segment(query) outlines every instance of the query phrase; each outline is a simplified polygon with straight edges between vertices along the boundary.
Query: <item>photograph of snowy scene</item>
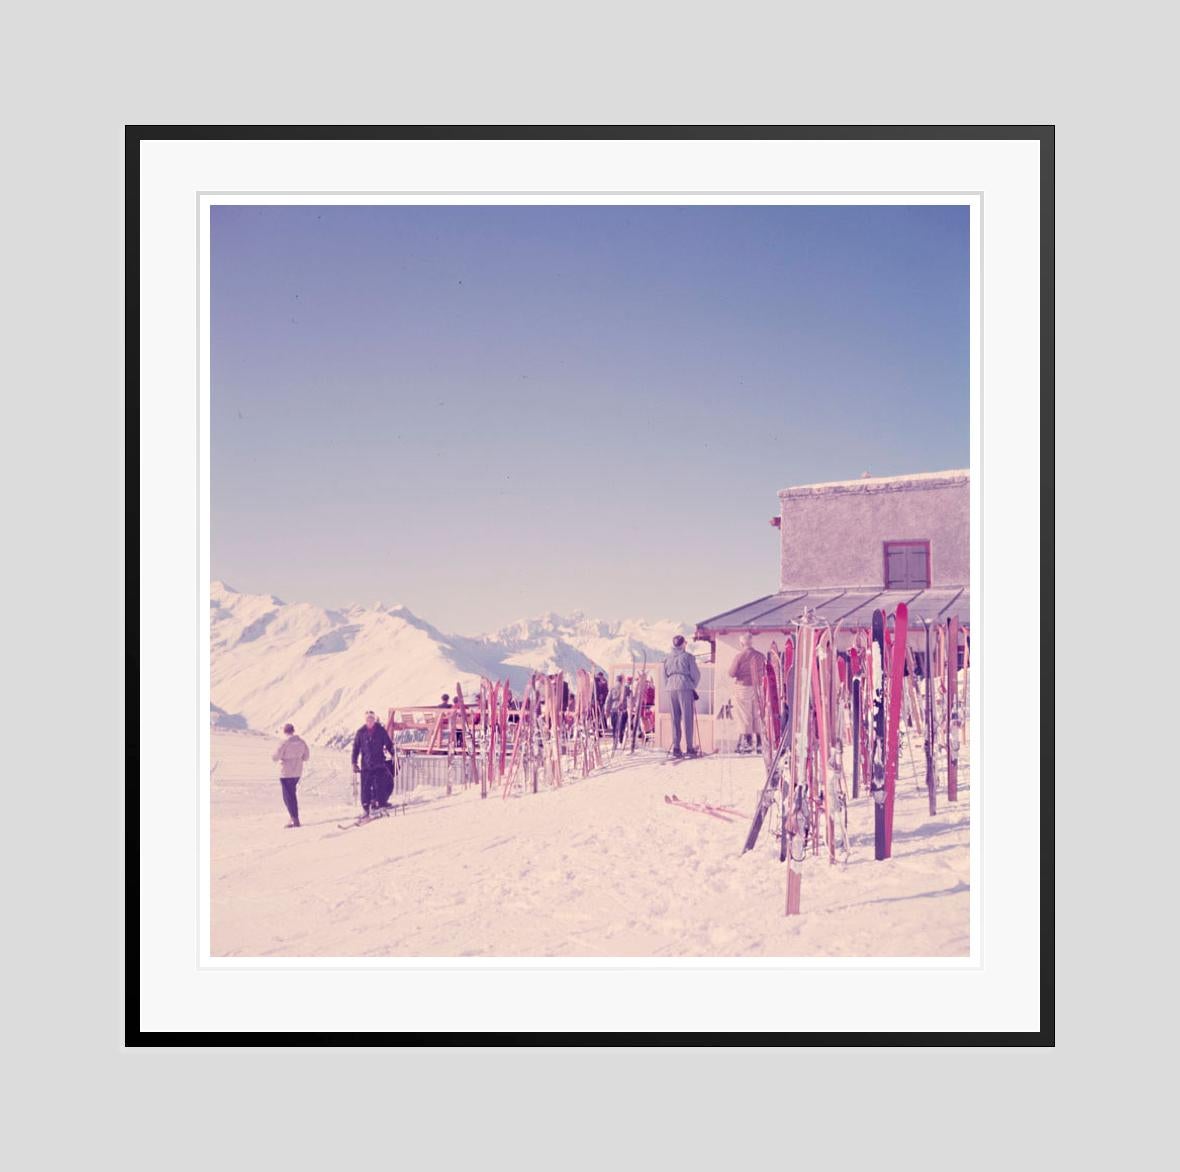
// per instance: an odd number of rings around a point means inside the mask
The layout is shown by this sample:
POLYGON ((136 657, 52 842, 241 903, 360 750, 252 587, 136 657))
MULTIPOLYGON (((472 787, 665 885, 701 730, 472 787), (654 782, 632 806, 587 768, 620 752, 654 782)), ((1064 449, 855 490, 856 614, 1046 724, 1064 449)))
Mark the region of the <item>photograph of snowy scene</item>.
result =
POLYGON ((214 957, 677 958, 965 958, 971 951, 970 204, 214 204, 209 217, 210 954, 214 957))

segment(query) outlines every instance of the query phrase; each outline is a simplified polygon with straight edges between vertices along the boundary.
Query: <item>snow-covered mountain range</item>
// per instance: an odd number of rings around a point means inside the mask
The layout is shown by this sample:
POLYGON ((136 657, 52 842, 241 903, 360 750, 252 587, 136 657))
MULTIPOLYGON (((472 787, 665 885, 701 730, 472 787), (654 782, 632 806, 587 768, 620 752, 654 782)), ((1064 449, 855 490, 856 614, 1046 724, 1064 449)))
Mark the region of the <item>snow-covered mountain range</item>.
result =
POLYGON ((239 593, 221 581, 211 583, 211 722, 219 727, 275 732, 288 720, 312 743, 329 744, 351 736, 370 707, 383 716, 392 705, 436 704, 442 692, 453 693, 458 682, 467 696, 477 691, 480 677, 508 678, 519 695, 531 671, 628 668, 633 659, 655 661, 666 655, 675 634, 693 635, 690 625, 668 621, 601 621, 576 613, 567 617, 551 614, 518 622, 497 632, 471 637, 445 634, 402 606, 373 605, 334 611, 305 603, 285 603, 274 596, 239 593))

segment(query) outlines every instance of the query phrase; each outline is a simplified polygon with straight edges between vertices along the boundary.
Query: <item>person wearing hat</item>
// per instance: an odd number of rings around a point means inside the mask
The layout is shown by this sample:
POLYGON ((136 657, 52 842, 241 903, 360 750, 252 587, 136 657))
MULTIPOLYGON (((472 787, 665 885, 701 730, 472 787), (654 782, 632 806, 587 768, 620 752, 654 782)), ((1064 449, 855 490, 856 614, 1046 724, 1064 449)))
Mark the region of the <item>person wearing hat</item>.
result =
POLYGON ((751 753, 762 748, 762 717, 759 697, 765 674, 765 657, 753 647, 752 634, 744 631, 739 640, 740 649, 729 668, 728 675, 734 681, 732 698, 737 717, 739 738, 735 749, 740 753, 751 753))
POLYGON ((600 670, 595 673, 594 683, 596 707, 599 719, 599 734, 605 733, 606 705, 609 690, 609 683, 605 672, 600 670))
POLYGON ((357 730, 352 750, 352 772, 360 774, 360 800, 365 816, 374 809, 391 805, 389 799, 393 791, 393 766, 394 747, 388 732, 378 721, 374 711, 370 710, 365 713, 365 723, 357 730), (386 753, 390 756, 387 762, 386 753))
POLYGON ((673 747, 671 755, 675 758, 698 755, 698 750, 693 747, 693 718, 696 688, 700 680, 700 672, 695 658, 685 647, 684 635, 676 635, 673 640, 672 652, 665 659, 663 667, 665 688, 668 692, 672 710, 673 726, 673 747), (682 724, 684 729, 685 751, 683 755, 680 747, 682 724))
POLYGON ((627 686, 623 675, 619 674, 616 678, 616 683, 608 689, 606 701, 606 712, 610 722, 612 738, 612 746, 617 749, 623 738, 626 726, 627 712, 627 706, 630 690, 627 686))
POLYGON ((296 791, 301 775, 303 765, 309 758, 309 748, 302 738, 296 735, 293 724, 287 723, 282 728, 287 737, 279 746, 272 756, 272 760, 280 763, 280 778, 283 800, 291 819, 286 828, 300 828, 296 791))

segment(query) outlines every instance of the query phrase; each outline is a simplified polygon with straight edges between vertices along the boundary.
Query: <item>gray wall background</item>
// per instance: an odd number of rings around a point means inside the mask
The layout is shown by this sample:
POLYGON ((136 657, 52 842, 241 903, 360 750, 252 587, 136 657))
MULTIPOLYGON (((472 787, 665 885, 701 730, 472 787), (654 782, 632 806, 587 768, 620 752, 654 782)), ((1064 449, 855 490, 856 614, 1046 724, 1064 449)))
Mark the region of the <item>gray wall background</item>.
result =
MULTIPOLYGON (((182 1167, 236 1168, 259 1162, 320 1167, 380 1151, 417 1164, 429 1150, 467 1161, 508 1139, 518 1166, 539 1166, 555 1153, 579 1168, 651 1154, 720 1168, 746 1146, 741 1124, 781 1106, 787 1062, 779 1051, 385 1052, 125 1052, 121 1049, 123 684, 122 123, 313 122, 1058 123, 1058 355, 1059 581, 1079 580, 1083 534, 1115 530, 1133 542, 1150 518, 1123 509, 1120 484, 1150 500, 1170 465, 1164 430, 1143 397, 1168 381, 1173 269, 1160 258, 1176 237, 1169 183, 1173 154, 1163 121, 1174 65, 1159 6, 1139 2, 1092 12, 1059 3, 840 5, 538 4, 383 6, 211 2, 199 8, 132 3, 16 8, 7 25, 4 326, 9 339, 2 479, 8 526, 9 676, 20 684, 8 701, 7 872, 21 880, 9 905, 10 1057, 22 1078, 14 1113, 44 1161, 108 1151, 126 1168, 157 1166, 162 1152, 182 1167), (357 1121, 361 1085, 377 1084, 402 1128, 368 1134, 357 1121), (62 792, 86 799, 76 817, 46 818, 62 792), (65 744, 78 768, 55 768, 52 754, 65 744)), ((789 1066, 841 1092, 843 1124, 789 1129, 793 1156, 839 1151, 849 1166, 875 1153, 919 1166, 994 1167, 1013 1156, 1103 1154, 1117 1141, 1128 1163, 1154 1145, 1166 1079, 1152 1084, 1134 1054, 1154 1033, 1162 981, 1151 861, 1132 862, 1133 890, 1100 879, 1107 865, 1091 851, 1094 781, 1111 773, 1113 740, 1081 736, 1072 683, 1094 671, 1088 644, 1060 638, 1057 768, 1070 796, 1058 807, 1058 1051, 1019 1055, 982 1050, 793 1053, 789 1066)), ((1076 628, 1085 595, 1060 592, 1055 623, 1064 636, 1076 628)), ((775 1130, 761 1126, 745 1151, 768 1155, 775 1130)))

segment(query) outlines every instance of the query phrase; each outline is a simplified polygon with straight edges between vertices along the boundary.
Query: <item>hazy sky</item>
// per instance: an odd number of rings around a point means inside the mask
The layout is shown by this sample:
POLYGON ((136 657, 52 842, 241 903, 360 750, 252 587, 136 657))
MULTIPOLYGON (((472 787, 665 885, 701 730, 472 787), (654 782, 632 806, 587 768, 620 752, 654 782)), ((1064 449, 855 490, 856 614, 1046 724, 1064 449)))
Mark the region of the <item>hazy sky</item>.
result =
POLYGON ((212 573, 237 589, 325 605, 400 601, 442 629, 471 634, 548 611, 695 621, 773 591, 778 574, 777 490, 792 484, 968 466, 969 214, 965 207, 632 206, 460 207, 217 206, 212 209, 212 573))

